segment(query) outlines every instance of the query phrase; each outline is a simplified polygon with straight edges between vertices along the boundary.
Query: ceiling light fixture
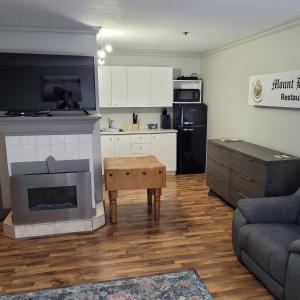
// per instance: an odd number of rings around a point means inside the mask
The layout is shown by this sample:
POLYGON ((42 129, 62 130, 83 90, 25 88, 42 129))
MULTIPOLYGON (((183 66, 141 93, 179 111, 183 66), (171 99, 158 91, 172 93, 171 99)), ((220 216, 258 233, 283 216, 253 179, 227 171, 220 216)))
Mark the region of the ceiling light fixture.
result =
POLYGON ((102 66, 103 65, 105 64, 105 60, 100 58, 98 60, 98 64, 102 66))
POLYGON ((113 47, 109 44, 105 45, 105 50, 109 53, 111 53, 113 51, 113 47))
POLYGON ((101 31, 102 27, 101 26, 98 32, 96 37, 97 47, 98 48, 97 53, 98 61, 98 65, 102 65, 101 66, 105 64, 105 62, 104 58, 106 57, 107 53, 111 53, 113 51, 113 47, 109 44, 106 44, 104 47, 101 41, 101 31))
POLYGON ((102 59, 104 59, 106 57, 106 53, 104 49, 99 49, 97 52, 97 56, 102 59))

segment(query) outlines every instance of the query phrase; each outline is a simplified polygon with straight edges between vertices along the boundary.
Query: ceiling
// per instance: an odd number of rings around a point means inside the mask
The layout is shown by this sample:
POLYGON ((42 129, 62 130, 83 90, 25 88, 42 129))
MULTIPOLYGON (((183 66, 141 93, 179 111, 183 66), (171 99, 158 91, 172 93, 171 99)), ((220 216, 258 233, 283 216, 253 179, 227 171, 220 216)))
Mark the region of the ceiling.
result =
POLYGON ((86 29, 92 26, 103 26, 103 39, 113 45, 115 49, 120 51, 149 52, 169 52, 189 54, 197 54, 211 50, 289 21, 300 16, 300 0, 251 0, 245 1, 237 0, 95 0, 0 0, 0 27, 34 27, 52 29, 73 29, 77 30, 86 29), (188 36, 183 36, 182 31, 191 31, 188 36))

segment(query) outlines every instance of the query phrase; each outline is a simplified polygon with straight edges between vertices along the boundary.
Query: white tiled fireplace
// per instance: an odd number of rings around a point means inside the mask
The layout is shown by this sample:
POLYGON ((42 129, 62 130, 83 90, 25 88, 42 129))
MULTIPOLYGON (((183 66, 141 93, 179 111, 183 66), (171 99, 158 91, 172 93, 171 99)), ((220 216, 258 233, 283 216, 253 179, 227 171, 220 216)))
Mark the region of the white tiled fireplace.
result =
MULTIPOLYGON (((92 134, 74 134, 72 135, 52 135, 8 136, 5 137, 7 156, 9 175, 11 175, 11 163, 20 162, 27 162, 42 161, 46 160, 49 156, 53 156, 57 160, 64 160, 87 159, 90 161, 90 167, 91 177, 94 178, 93 157, 92 134)), ((95 207, 95 200, 94 193, 92 193, 92 207, 95 207)), ((91 183, 93 192, 94 190, 94 182, 92 179, 91 183)), ((4 203, 6 208, 10 203, 4 203)))
MULTIPOLYGON (((18 162, 28 162, 45 161, 49 156, 53 156, 57 161, 64 160, 69 160, 88 159, 91 176, 91 187, 92 195, 91 199, 87 199, 87 205, 91 205, 95 210, 95 216, 89 219, 36 224, 14 225, 12 217, 13 212, 8 215, 3 225, 4 233, 11 237, 18 238, 82 231, 91 231, 104 225, 105 221, 102 199, 101 179, 95 170, 101 170, 101 166, 97 165, 95 158, 95 136, 94 125, 99 118, 88 117, 67 118, 69 117, 48 118, 26 119, 14 118, 17 122, 13 123, 12 118, 4 120, 0 119, 0 133, 5 136, 5 143, 8 173, 11 177, 11 164, 18 162)), ((3 208, 11 208, 11 199, 8 197, 3 200, 3 208)))

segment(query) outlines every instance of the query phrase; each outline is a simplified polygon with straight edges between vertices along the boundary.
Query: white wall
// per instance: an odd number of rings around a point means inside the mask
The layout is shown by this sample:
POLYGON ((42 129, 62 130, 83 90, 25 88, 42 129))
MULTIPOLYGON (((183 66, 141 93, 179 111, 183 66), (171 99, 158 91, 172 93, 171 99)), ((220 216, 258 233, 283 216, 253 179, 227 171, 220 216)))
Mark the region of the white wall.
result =
POLYGON ((269 108, 260 108, 247 105, 249 75, 254 75, 295 70, 300 70, 300 26, 298 26, 263 37, 201 58, 201 70, 204 80, 204 100, 208 105, 208 138, 235 137, 281 151, 300 156, 300 110, 269 108))
POLYGON ((0 52, 13 52, 36 53, 66 54, 89 55, 94 56, 96 51, 96 39, 94 34, 82 34, 69 32, 51 32, 29 31, 0 31, 0 52))
MULTIPOLYGON (((196 57, 178 56, 156 55, 129 55, 111 54, 106 59, 106 65, 125 66, 155 66, 172 67, 174 70, 174 79, 181 75, 187 76, 195 72, 199 73, 200 67, 200 59, 196 57)), ((161 108, 137 108, 115 109, 107 109, 101 109, 102 118, 100 126, 104 128, 108 126, 107 122, 107 118, 110 118, 114 120, 116 126, 132 122, 132 112, 138 113, 141 127, 145 127, 149 121, 154 121, 160 124, 160 118, 161 108)), ((172 113, 172 108, 168 108, 169 113, 172 113)))

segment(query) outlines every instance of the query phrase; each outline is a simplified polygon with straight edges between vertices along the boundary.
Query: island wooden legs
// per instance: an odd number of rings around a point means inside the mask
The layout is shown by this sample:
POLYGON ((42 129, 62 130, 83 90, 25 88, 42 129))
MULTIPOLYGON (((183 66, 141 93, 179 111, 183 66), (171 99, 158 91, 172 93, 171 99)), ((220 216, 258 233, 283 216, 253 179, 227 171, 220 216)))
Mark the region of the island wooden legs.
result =
POLYGON ((110 209, 110 215, 112 225, 117 223, 117 200, 118 192, 116 191, 109 191, 108 194, 109 192, 110 209))
POLYGON ((152 203, 153 193, 153 189, 147 189, 148 206, 151 207, 152 207, 152 203))
POLYGON ((153 188, 154 198, 154 218, 157 222, 160 218, 160 202, 161 192, 161 188, 155 188, 154 190, 153 188))
MULTIPOLYGON (((147 189, 148 207, 152 209, 152 204, 153 194, 154 196, 154 219, 155 221, 159 221, 160 217, 160 206, 161 188, 156 188, 154 189, 147 189)), ((112 225, 117 223, 117 202, 118 192, 116 191, 108 191, 110 206, 110 217, 112 225)))

